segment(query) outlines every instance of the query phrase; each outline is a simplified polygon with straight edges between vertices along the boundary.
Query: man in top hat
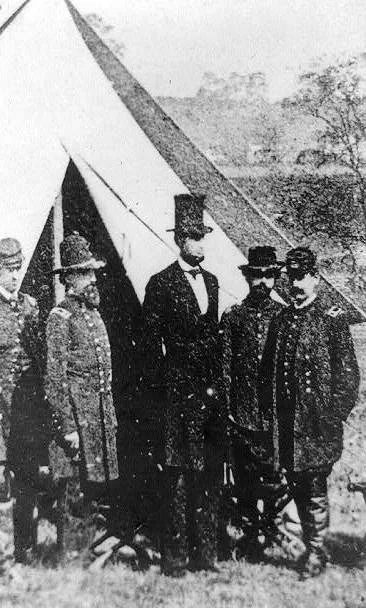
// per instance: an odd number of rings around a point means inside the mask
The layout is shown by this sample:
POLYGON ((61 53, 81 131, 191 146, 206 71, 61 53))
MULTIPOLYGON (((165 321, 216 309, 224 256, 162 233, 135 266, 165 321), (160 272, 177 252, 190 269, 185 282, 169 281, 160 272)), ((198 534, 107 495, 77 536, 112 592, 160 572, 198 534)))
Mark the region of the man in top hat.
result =
MULTIPOLYGON (((66 288, 65 299, 51 310, 46 327, 47 347, 46 395, 52 418, 54 437, 50 451, 50 462, 54 479, 62 484, 73 477, 73 461, 77 460, 81 487, 87 506, 94 500, 105 498, 113 501, 119 474, 117 460, 116 437, 117 422, 111 391, 111 357, 109 340, 104 323, 98 311, 99 294, 96 282, 96 271, 106 265, 93 257, 88 241, 76 232, 66 237, 60 246, 61 268, 55 269, 66 288)), ((62 539, 58 538, 62 548, 62 539)))
POLYGON ((263 498, 262 477, 271 477, 266 468, 266 461, 272 454, 272 442, 270 436, 264 430, 259 403, 259 387, 261 380, 261 361, 270 322, 282 309, 283 305, 272 299, 271 295, 276 279, 280 274, 282 264, 277 261, 274 247, 259 246, 249 249, 248 263, 239 267, 248 282, 249 294, 242 302, 227 309, 222 316, 220 327, 225 398, 228 411, 234 469, 234 475, 237 494, 240 523, 247 519, 248 529, 253 532, 253 537, 246 535, 241 544, 241 549, 248 559, 258 560, 262 555, 262 547, 258 540, 258 526, 259 514, 257 506, 258 499, 263 498))
POLYGON ((165 426, 163 439, 167 493, 165 499, 164 529, 162 539, 162 572, 174 576, 181 576, 187 567, 198 570, 215 568, 217 516, 221 470, 220 452, 216 443, 218 427, 219 405, 215 383, 218 377, 218 282, 216 277, 202 268, 201 263, 204 259, 204 237, 213 230, 203 223, 204 198, 183 194, 175 197, 175 241, 181 253, 175 262, 151 278, 147 286, 143 307, 144 321, 143 353, 145 383, 165 394, 163 418, 165 426))
POLYGON ((14 476, 13 485, 15 502, 13 508, 14 532, 14 553, 16 561, 26 563, 31 561, 36 540, 36 524, 35 513, 39 467, 47 464, 47 441, 43 403, 42 384, 42 353, 39 328, 37 303, 34 298, 18 291, 20 284, 20 273, 24 258, 19 241, 12 238, 5 238, 0 241, 0 418, 1 422, 0 439, 0 461, 2 500, 7 500, 4 494, 7 472, 12 471, 14 476))
POLYGON ((329 523, 329 509, 327 495, 327 477, 342 451, 342 423, 355 405, 359 383, 359 373, 352 339, 345 315, 333 308, 329 309, 318 292, 319 278, 315 254, 307 247, 297 247, 288 253, 286 263, 292 301, 291 306, 285 309, 272 321, 263 358, 263 368, 267 373, 263 388, 263 415, 273 433, 275 467, 284 469, 295 500, 303 531, 303 541, 306 547, 306 552, 302 561, 302 577, 318 575, 325 566, 324 536, 329 523))

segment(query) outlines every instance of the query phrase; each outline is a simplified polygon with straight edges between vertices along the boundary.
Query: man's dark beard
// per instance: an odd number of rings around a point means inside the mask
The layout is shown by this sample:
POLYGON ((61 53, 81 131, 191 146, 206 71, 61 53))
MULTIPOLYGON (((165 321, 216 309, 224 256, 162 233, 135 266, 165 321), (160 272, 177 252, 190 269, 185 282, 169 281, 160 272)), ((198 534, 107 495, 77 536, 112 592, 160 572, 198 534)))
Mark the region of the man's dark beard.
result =
POLYGON ((199 256, 195 256, 184 253, 185 254, 181 253, 181 256, 184 261, 191 266, 194 267, 200 264, 204 259, 204 255, 199 256))
POLYGON ((260 301, 269 298, 272 290, 272 288, 270 288, 261 282, 260 284, 255 286, 251 286, 250 292, 250 296, 254 299, 258 301, 260 301))
POLYGON ((100 298, 99 291, 96 285, 92 284, 84 288, 79 294, 88 308, 98 308, 100 303, 100 298))

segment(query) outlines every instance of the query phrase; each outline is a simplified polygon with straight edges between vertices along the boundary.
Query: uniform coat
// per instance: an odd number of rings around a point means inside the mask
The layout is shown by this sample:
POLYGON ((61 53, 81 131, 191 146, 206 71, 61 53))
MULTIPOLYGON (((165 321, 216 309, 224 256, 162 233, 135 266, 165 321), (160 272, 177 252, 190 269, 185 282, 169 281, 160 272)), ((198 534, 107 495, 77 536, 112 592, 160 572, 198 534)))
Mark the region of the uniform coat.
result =
POLYGON ((45 412, 43 402, 41 367, 41 345, 38 318, 38 308, 37 303, 31 296, 19 293, 17 300, 9 301, 0 293, 0 411, 1 421, 0 446, 0 459, 9 461, 11 468, 32 471, 37 475, 39 463, 44 462, 47 438, 45 412))
POLYGON ((51 447, 51 463, 55 478, 71 476, 70 461, 62 447, 62 436, 77 430, 80 438, 80 467, 81 481, 94 482, 107 482, 118 478, 116 439, 117 422, 111 391, 111 361, 109 340, 104 323, 98 311, 86 307, 83 301, 74 296, 68 295, 63 302, 51 311, 47 324, 47 360, 46 393, 56 433, 56 440, 51 447))
POLYGON ((218 283, 216 277, 207 271, 202 271, 208 295, 208 311, 202 315, 194 293, 180 265, 176 262, 151 278, 147 286, 145 299, 143 307, 144 319, 143 349, 145 382, 165 395, 165 434, 164 441, 166 461, 167 466, 178 466, 199 471, 205 468, 206 439, 210 431, 217 430, 220 414, 218 400, 210 394, 217 382, 219 373, 218 350, 218 283))
POLYGON ((258 300, 250 294, 240 305, 235 305, 225 311, 221 319, 220 330, 222 349, 222 357, 225 398, 229 412, 241 428, 250 431, 263 431, 263 423, 259 406, 258 387, 258 378, 264 346, 266 341, 270 322, 274 316, 282 310, 283 306, 270 298, 258 300))
POLYGON ((359 380, 359 372, 352 339, 348 325, 343 314, 335 315, 324 306, 319 294, 310 305, 301 309, 296 309, 292 306, 284 310, 272 321, 262 362, 263 366, 263 416, 266 420, 266 426, 273 431, 275 463, 279 466, 279 436, 277 406, 283 394, 281 375, 283 371, 280 366, 281 352, 281 345, 287 341, 287 348, 294 352, 293 373, 290 380, 292 388, 294 417, 293 471, 298 472, 312 470, 327 470, 339 459, 343 445, 342 423, 354 407, 358 392, 359 380), (298 336, 295 344, 291 344, 293 334, 298 336))

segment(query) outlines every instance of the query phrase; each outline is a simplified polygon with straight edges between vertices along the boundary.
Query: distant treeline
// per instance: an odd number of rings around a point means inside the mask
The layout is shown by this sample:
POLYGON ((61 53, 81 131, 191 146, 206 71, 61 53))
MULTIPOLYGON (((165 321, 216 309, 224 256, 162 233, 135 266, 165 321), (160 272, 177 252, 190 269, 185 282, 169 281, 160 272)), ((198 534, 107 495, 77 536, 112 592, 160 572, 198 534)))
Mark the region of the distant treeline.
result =
POLYGON ((339 244, 342 249, 348 249, 349 245, 358 241, 364 233, 364 226, 361 210, 355 194, 355 187, 354 178, 351 174, 338 172, 329 174, 309 173, 293 173, 269 172, 261 175, 248 175, 233 179, 234 183, 258 205, 297 241, 323 237, 331 238, 333 245, 339 244))

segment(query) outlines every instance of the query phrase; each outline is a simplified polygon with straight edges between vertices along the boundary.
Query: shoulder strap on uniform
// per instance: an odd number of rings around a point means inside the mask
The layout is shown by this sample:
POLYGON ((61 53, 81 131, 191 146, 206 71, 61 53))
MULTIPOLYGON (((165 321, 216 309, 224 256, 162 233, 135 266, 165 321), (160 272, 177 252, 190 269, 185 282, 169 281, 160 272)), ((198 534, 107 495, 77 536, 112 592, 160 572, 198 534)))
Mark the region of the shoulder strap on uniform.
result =
POLYGON ((329 317, 336 318, 340 316, 345 314, 345 311, 341 308, 337 306, 333 306, 325 312, 329 317))

